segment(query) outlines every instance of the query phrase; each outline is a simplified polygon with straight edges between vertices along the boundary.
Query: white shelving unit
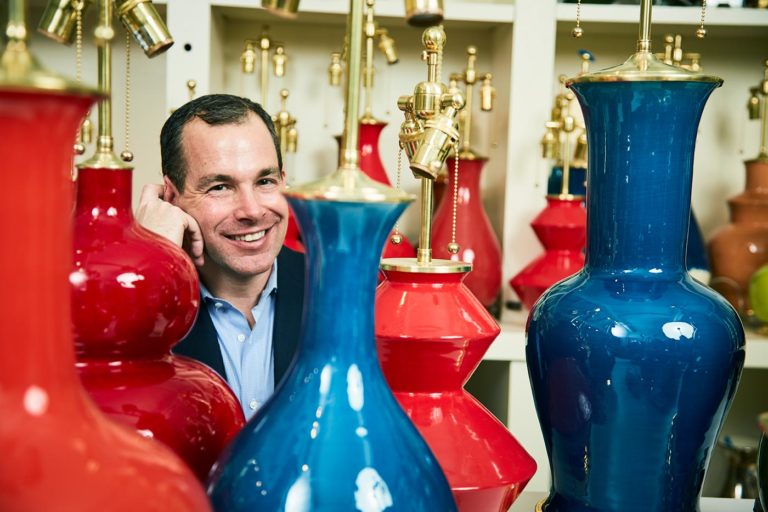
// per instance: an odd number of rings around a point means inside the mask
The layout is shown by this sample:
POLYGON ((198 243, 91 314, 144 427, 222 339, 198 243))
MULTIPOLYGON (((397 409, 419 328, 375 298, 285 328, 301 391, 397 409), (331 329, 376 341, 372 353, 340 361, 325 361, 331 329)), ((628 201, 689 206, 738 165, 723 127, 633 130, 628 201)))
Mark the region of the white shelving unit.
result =
MULTIPOLYGON (((473 115, 476 149, 490 158, 483 175, 484 204, 503 248, 503 299, 517 300, 507 282, 542 250, 528 224, 543 207, 548 163, 540 157, 539 142, 557 87, 557 74, 574 74, 578 69, 577 48, 586 47, 597 56, 596 70, 623 62, 634 50, 639 12, 638 6, 582 4, 583 39, 573 40, 569 35, 575 19, 575 5, 548 0, 445 0, 447 44, 442 76, 464 68, 466 45, 478 46, 478 69, 493 73, 498 98, 493 112, 473 115)), ((340 50, 349 0, 302 0, 300 17, 293 22, 277 18, 260 9, 258 0, 156 0, 177 43, 168 53, 155 59, 134 58, 134 151, 137 156, 133 196, 144 184, 160 180, 159 130, 169 111, 188 101, 187 80, 197 81, 196 95, 222 91, 259 98, 258 76, 241 74, 239 59, 244 39, 258 37, 265 24, 274 39, 284 42, 289 61, 286 79, 270 79, 268 110, 276 110, 279 88, 289 89, 288 109, 298 119, 299 153, 285 157, 289 182, 304 182, 331 171, 336 165, 336 144, 332 137, 342 131, 342 92, 326 84, 330 51, 340 50)), ((757 153, 758 125, 748 123, 745 108, 748 91, 762 76, 762 63, 768 56, 768 10, 712 8, 707 13, 708 38, 701 42, 692 37, 701 13, 697 8, 653 7, 655 51, 661 51, 664 33, 683 33, 685 50, 701 52, 705 71, 724 77, 726 84, 712 95, 702 119, 695 163, 693 206, 706 237, 728 220, 725 199, 743 189, 743 162, 757 153)), ((501 336, 494 342, 469 387, 499 416, 539 463, 539 470, 527 489, 541 492, 549 486, 545 452, 535 413, 525 362, 525 313, 504 311, 501 336)), ((405 26, 402 0, 378 0, 376 17, 397 41, 401 62, 386 70, 381 57, 376 57, 377 74, 373 114, 389 123, 380 140, 380 153, 393 181, 396 167, 397 130, 403 118, 394 103, 427 75, 421 59, 421 31, 405 26)), ((763 390, 768 382, 768 338, 750 336, 744 377, 724 431, 749 435, 754 430, 754 415, 768 407, 763 390)), ((74 52, 36 38, 34 47, 47 66, 74 74, 74 52)), ((115 92, 122 92, 122 44, 115 44, 115 92)), ((415 239, 418 207, 410 207, 403 221, 406 233, 415 239)), ((85 79, 95 83, 95 49, 86 47, 85 79)), ((417 193, 417 186, 404 169, 405 189, 417 193)), ((115 99, 115 119, 122 119, 121 100, 115 99)), ((114 130, 120 148, 122 132, 117 122, 114 130)), ((45 2, 36 0, 35 20, 45 2)), ((708 483, 708 493, 718 490, 708 483)))
MULTIPOLYGON (((528 223, 543 207, 548 164, 540 157, 539 141, 557 86, 557 74, 574 74, 578 69, 576 50, 583 45, 597 55, 596 69, 621 63, 634 51, 639 13, 638 6, 582 5, 582 20, 585 36, 576 42, 569 35, 575 19, 575 5, 548 0, 487 1, 445 0, 447 41, 443 75, 463 69, 465 46, 477 45, 479 70, 493 72, 498 99, 493 113, 473 115, 476 149, 490 157, 483 176, 484 203, 504 249, 503 292, 505 300, 517 299, 506 282, 542 250, 528 223)), ((330 52, 341 48, 348 0, 302 0, 300 16, 294 21, 280 20, 254 6, 254 0, 166 0, 169 26, 178 43, 166 60, 166 108, 172 108, 187 100, 186 80, 197 80, 197 94, 224 91, 258 98, 257 78, 240 74, 239 57, 244 38, 258 36, 266 23, 273 37, 284 42, 290 63, 287 77, 279 83, 272 77, 268 96, 275 99, 281 86, 291 91, 287 107, 298 120, 300 152, 285 159, 290 182, 308 181, 332 170, 336 162, 336 145, 332 137, 341 132, 342 94, 327 85, 326 72, 330 52)), ((748 126, 744 109, 748 88, 761 78, 761 63, 768 55, 768 11, 737 9, 710 9, 707 16, 708 38, 701 43, 692 37, 701 12, 695 8, 655 7, 654 12, 656 50, 661 52, 663 35, 668 32, 684 33, 685 50, 701 52, 706 71, 726 78, 725 86, 714 94, 703 117, 697 153, 693 205, 706 236, 728 220, 724 199, 743 188, 743 161, 757 152, 757 126, 748 126)), ((507 425, 539 463, 539 470, 527 489, 534 491, 547 490, 549 482, 546 454, 536 416, 525 364, 525 313, 503 312, 502 333, 491 348, 470 386, 507 425)), ((396 38, 401 60, 396 67, 384 69, 383 59, 378 56, 374 114, 389 123, 380 140, 382 158, 393 179, 396 166, 397 130, 403 119, 394 102, 425 77, 425 67, 420 60, 420 31, 405 26, 403 2, 379 1, 376 7, 377 19, 396 38)), ((768 376, 768 338, 752 338, 748 346, 745 379, 725 430, 749 434, 754 415, 761 409, 758 390, 768 376)), ((411 207, 403 220, 406 233, 416 237, 417 208, 411 207)), ((406 190, 417 193, 416 182, 403 175, 406 190)), ((722 462, 716 458, 714 474, 721 478, 722 462)), ((267 109, 278 106, 270 98, 267 109)), ((710 484, 708 493, 718 491, 710 484)))

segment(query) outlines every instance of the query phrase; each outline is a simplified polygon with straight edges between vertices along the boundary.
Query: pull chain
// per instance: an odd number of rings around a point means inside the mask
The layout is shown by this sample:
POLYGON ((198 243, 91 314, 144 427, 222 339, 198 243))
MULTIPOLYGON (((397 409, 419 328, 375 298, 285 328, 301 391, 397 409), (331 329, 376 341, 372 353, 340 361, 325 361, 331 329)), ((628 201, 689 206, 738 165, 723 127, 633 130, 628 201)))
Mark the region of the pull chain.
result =
POLYGON ((459 159, 458 140, 454 144, 454 180, 453 195, 452 216, 451 241, 447 247, 450 254, 458 254, 460 247, 456 240, 456 232, 457 210, 459 181, 459 159))
MULTIPOLYGON (((401 164, 403 148, 402 144, 398 150, 397 159, 396 189, 400 191, 401 185, 401 164)), ((395 224, 390 242, 393 244, 398 245, 402 242, 402 236, 399 230, 399 219, 395 224)))
POLYGON ((577 0, 576 13, 576 25, 572 31, 572 36, 575 38, 580 38, 583 34, 583 30, 580 25, 581 15, 581 0, 577 0))
POLYGON ((695 34, 697 38, 701 39, 705 38, 707 32, 704 26, 707 4, 707 0, 702 0, 702 5, 701 14, 700 25, 695 34))
MULTIPOLYGON (((82 82, 82 56, 83 44, 82 21, 82 13, 84 6, 84 0, 73 0, 72 5, 75 10, 76 32, 76 41, 75 45, 76 53, 76 80, 78 84, 82 82)), ((86 149, 85 144, 91 142, 92 136, 92 124, 90 120, 90 109, 78 132, 74 146, 74 152, 78 155, 84 154, 86 149)))
POLYGON ((134 156, 130 149, 130 119, 131 97, 131 34, 126 30, 126 42, 125 53, 126 65, 125 72, 124 119, 124 145, 125 149, 121 152, 120 156, 123 161, 128 162, 132 161, 134 156))

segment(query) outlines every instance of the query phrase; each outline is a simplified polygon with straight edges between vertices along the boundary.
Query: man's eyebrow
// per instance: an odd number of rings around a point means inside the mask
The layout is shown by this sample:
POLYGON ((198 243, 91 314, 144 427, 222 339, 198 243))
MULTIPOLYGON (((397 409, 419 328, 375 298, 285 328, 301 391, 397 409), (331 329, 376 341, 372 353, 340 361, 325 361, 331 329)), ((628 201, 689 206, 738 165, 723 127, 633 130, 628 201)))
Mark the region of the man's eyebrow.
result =
POLYGON ((200 178, 195 186, 199 189, 203 189, 214 183, 221 183, 219 182, 229 183, 233 180, 231 177, 225 174, 209 174, 200 178))
POLYGON ((280 171, 277 167, 269 167, 271 168, 266 168, 260 171, 258 177, 258 179, 263 179, 261 178, 269 177, 276 174, 279 179, 282 175, 280 171))

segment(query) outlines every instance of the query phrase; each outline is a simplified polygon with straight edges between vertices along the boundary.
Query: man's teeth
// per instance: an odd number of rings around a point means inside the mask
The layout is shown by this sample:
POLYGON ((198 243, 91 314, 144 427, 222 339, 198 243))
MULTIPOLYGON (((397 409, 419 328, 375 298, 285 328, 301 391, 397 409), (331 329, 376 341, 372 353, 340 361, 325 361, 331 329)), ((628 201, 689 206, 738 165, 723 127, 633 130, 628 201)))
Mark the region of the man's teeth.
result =
POLYGON ((232 237, 234 240, 241 241, 251 242, 256 241, 264 237, 266 232, 267 231, 263 230, 258 232, 242 235, 237 235, 232 237))

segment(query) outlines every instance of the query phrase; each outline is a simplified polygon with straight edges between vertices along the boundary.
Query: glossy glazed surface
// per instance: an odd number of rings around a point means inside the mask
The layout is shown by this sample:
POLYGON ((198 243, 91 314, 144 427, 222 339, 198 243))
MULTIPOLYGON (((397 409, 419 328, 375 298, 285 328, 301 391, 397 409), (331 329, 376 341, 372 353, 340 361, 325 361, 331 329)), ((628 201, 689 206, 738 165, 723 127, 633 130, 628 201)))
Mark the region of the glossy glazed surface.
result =
POLYGON ((379 356, 384 373, 397 399, 434 452, 451 486, 461 512, 506 512, 535 472, 536 464, 527 452, 497 419, 463 388, 500 330, 495 321, 463 283, 466 274, 423 274, 384 270, 386 278, 376 292, 376 337, 379 356))
POLYGON ((715 84, 691 82, 576 83, 573 87, 585 113, 590 151, 588 202, 587 255, 584 270, 547 290, 530 314, 526 355, 535 402, 553 474, 553 487, 544 510, 548 512, 661 512, 696 511, 706 466, 717 434, 737 386, 744 359, 744 334, 737 314, 722 297, 690 277, 685 268, 685 241, 688 225, 694 142, 701 111, 715 84))
POLYGON ((562 199, 555 197, 547 197, 547 206, 530 224, 546 251, 530 263, 508 282, 529 311, 545 290, 557 282, 573 274, 582 268, 584 263, 584 248, 586 240, 586 212, 582 199, 562 199))
MULTIPOLYGON (((382 130, 388 125, 382 122, 366 123, 360 122, 359 127, 359 142, 358 146, 360 157, 359 164, 361 169, 371 178, 388 186, 392 186, 382 162, 379 151, 379 141, 382 130)), ((401 232, 401 242, 397 244, 391 242, 392 232, 387 238, 382 249, 382 258, 414 258, 416 253, 415 249, 407 237, 401 232)), ((408 165, 404 162, 405 171, 408 165)))
POLYGON ((186 466, 167 448, 105 418, 82 390, 75 368, 70 310, 70 286, 66 278, 71 270, 72 226, 72 146, 77 127, 93 101, 87 98, 53 94, 1 91, 0 96, 0 134, 4 164, 14 172, 13 198, 0 203, 0 227, 8 244, 0 254, 0 278, 4 287, 0 318, 5 328, 0 345, 0 444, 4 459, 0 467, 0 509, 4 512, 65 512, 202 511, 210 510, 202 489, 186 466))
POLYGON ((451 241, 453 200, 455 183, 454 158, 448 158, 447 163, 449 182, 444 198, 436 210, 433 223, 432 242, 433 258, 470 262, 474 268, 466 279, 465 284, 487 309, 497 301, 501 285, 501 249, 484 208, 480 191, 480 175, 486 159, 479 158, 474 160, 459 159, 459 178, 456 229, 456 240, 460 247, 458 254, 450 254, 446 248, 451 241))
POLYGON ((220 376, 200 362, 170 355, 170 349, 191 329, 200 303, 197 273, 189 258, 176 246, 136 224, 131 213, 131 169, 113 170, 86 168, 79 171, 75 220, 73 268, 69 278, 72 288, 73 317, 77 367, 85 387, 103 411, 142 434, 166 443, 192 468, 200 480, 204 480, 223 449, 244 424, 243 413, 237 399, 220 376))
POLYGON ((710 285, 729 300, 733 307, 737 309, 744 319, 751 319, 752 315, 748 292, 749 280, 760 267, 768 263, 768 162, 752 161, 746 162, 746 184, 744 192, 728 200, 731 217, 731 222, 717 230, 710 240, 708 247, 712 270, 710 285))
POLYGON ((279 510, 325 511, 445 511, 456 510, 449 486, 432 453, 398 404, 387 385, 378 362, 374 338, 374 294, 380 253, 373 247, 379 247, 406 204, 335 202, 288 198, 305 236, 308 257, 304 320, 299 350, 290 370, 274 394, 230 446, 212 474, 208 489, 216 509, 230 511, 279 510))

